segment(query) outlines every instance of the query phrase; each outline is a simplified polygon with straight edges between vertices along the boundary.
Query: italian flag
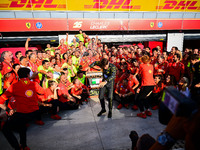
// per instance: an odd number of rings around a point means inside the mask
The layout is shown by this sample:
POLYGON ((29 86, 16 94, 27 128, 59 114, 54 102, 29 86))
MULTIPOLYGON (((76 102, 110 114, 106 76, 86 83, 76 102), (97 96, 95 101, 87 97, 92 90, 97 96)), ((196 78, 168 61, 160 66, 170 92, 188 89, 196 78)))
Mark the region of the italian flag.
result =
POLYGON ((92 80, 92 84, 98 84, 102 82, 102 79, 100 78, 93 78, 92 80))

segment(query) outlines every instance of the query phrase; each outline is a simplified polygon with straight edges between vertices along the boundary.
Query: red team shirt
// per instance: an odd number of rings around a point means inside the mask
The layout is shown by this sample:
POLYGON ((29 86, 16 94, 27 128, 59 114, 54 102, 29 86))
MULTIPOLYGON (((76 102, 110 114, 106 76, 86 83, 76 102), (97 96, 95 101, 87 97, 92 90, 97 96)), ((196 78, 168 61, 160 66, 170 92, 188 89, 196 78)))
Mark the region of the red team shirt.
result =
POLYGON ((13 70, 12 65, 12 64, 5 61, 2 62, 2 67, 1 74, 4 75, 12 71, 13 70))
POLYGON ((131 73, 134 74, 138 74, 139 72, 139 68, 134 66, 130 64, 128 66, 128 71, 129 69, 131 73))
POLYGON ((139 73, 140 75, 141 73, 141 77, 142 81, 141 82, 141 86, 151 86, 155 85, 155 82, 153 76, 153 68, 154 70, 153 65, 149 64, 140 64, 139 73))
POLYGON ((168 71, 169 75, 174 75, 176 79, 177 83, 180 79, 181 75, 182 74, 184 73, 184 64, 180 62, 177 63, 175 62, 171 63, 169 63, 168 71))
POLYGON ((15 72, 11 72, 9 77, 4 80, 4 84, 3 88, 6 89, 8 88, 6 83, 10 83, 11 86, 13 84, 19 81, 17 80, 19 79, 17 74, 15 72))
POLYGON ((159 85, 154 86, 154 88, 152 92, 154 93, 158 93, 162 92, 165 86, 162 82, 161 87, 157 86, 159 85))
POLYGON ((30 81, 28 78, 22 78, 24 79, 20 79, 20 81, 16 83, 11 85, 2 95, 0 98, 0 104, 4 104, 5 100, 9 99, 10 97, 14 96, 16 101, 15 104, 16 108, 16 112, 25 113, 29 113, 33 112, 37 110, 39 110, 38 101, 39 101, 38 94, 44 94, 44 90, 38 83, 30 81))
POLYGON ((125 79, 129 80, 128 81, 128 83, 127 87, 129 90, 130 91, 133 93, 135 93, 134 89, 133 91, 132 88, 133 86, 139 83, 139 82, 135 76, 131 74, 128 76, 126 75, 128 74, 123 74, 119 79, 118 81, 121 82, 125 79))
POLYGON ((163 75, 167 72, 168 68, 168 63, 166 60, 165 62, 161 64, 157 64, 156 68, 155 66, 154 69, 154 75, 163 75), (158 72, 158 69, 161 69, 165 71, 163 72, 158 72))
POLYGON ((14 58, 14 62, 15 64, 19 64, 20 66, 20 62, 18 58, 14 58))
POLYGON ((173 62, 173 59, 174 55, 173 54, 169 54, 169 55, 167 59, 168 62, 171 63, 173 62))
POLYGON ((68 99, 63 96, 64 95, 65 95, 69 96, 68 89, 67 89, 69 85, 69 83, 65 84, 61 83, 59 83, 58 87, 60 87, 60 89, 58 91, 59 101, 63 102, 64 103, 70 101, 68 99))
POLYGON ((123 94, 128 94, 130 92, 134 93, 134 90, 132 90, 132 87, 128 86, 130 85, 125 86, 121 83, 122 84, 119 84, 118 88, 114 91, 118 91, 118 93, 123 94))
POLYGON ((44 60, 37 59, 37 63, 36 61, 37 65, 37 66, 41 66, 42 65, 42 61, 44 60))
POLYGON ((32 72, 36 72, 38 67, 39 66, 35 63, 32 63, 30 60, 28 65, 32 71, 32 72))
POLYGON ((86 57, 80 60, 80 64, 82 67, 81 71, 82 69, 82 71, 86 71, 86 70, 89 66, 90 63, 91 65, 90 60, 90 59, 86 57))
POLYGON ((68 46, 64 44, 63 46, 61 45, 57 48, 61 50, 61 54, 66 53, 68 49, 67 47, 68 46))
POLYGON ((86 87, 85 85, 81 83, 78 85, 74 84, 74 86, 71 90, 71 94, 77 95, 81 95, 83 91, 83 89, 87 89, 87 85, 86 87))
POLYGON ((53 96, 55 94, 48 88, 44 90, 46 91, 45 92, 44 97, 47 102, 49 102, 55 99, 51 98, 47 98, 50 96, 53 96))

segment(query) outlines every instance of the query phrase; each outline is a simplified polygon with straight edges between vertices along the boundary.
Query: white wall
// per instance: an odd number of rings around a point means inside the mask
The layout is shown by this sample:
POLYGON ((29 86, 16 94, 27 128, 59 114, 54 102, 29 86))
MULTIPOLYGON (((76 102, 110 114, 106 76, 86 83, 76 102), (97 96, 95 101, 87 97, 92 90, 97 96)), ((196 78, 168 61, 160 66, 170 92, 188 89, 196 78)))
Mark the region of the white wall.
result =
POLYGON ((183 51, 183 45, 184 37, 184 33, 168 33, 167 38, 167 51, 171 51, 171 48, 174 46, 178 47, 179 50, 183 51))

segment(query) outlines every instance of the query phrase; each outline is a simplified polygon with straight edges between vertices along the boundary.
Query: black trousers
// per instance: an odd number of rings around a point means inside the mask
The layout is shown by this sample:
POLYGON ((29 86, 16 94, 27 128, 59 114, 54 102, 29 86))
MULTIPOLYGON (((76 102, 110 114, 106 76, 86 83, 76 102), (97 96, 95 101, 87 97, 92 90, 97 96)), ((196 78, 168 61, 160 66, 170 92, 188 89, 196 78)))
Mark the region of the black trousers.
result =
POLYGON ((54 115, 57 114, 57 107, 59 107, 59 100, 53 100, 49 102, 43 102, 46 104, 52 104, 52 107, 48 107, 40 106, 40 111, 41 113, 50 112, 50 114, 54 115))
POLYGON ((111 81, 107 83, 104 87, 99 89, 99 97, 101 105, 102 110, 106 110, 105 107, 105 102, 104 97, 106 96, 104 96, 106 92, 107 89, 108 95, 107 94, 108 100, 108 105, 109 111, 112 111, 112 106, 113 106, 112 102, 113 98, 114 82, 115 81, 111 81))
POLYGON ((29 122, 36 119, 39 113, 39 111, 35 111, 31 113, 19 113, 17 112, 13 114, 14 115, 10 117, 4 125, 2 131, 5 137, 8 141, 11 146, 16 150, 20 150, 19 144, 17 139, 13 133, 13 131, 17 131, 19 133, 20 137, 20 143, 22 147, 26 147, 27 146, 26 137, 26 129, 27 131, 26 124, 29 122))
POLYGON ((72 96, 76 99, 76 103, 80 104, 89 97, 89 95, 86 91, 82 91, 84 92, 80 95, 81 97, 81 99, 77 99, 79 98, 72 96))
POLYGON ((75 110, 79 108, 79 104, 75 103, 71 101, 65 102, 64 103, 59 101, 59 108, 62 110, 75 110))
POLYGON ((161 93, 151 93, 152 94, 148 97, 150 104, 150 106, 154 107, 152 106, 158 106, 160 102, 161 98, 161 93))
POLYGON ((138 105, 141 112, 145 111, 144 110, 144 106, 147 110, 148 109, 150 104, 148 103, 150 103, 148 97, 147 99, 147 95, 154 89, 154 86, 142 86, 138 95, 137 98, 138 105))
POLYGON ((121 97, 117 94, 115 94, 114 97, 116 101, 123 105, 128 104, 130 103, 133 97, 134 96, 121 97))

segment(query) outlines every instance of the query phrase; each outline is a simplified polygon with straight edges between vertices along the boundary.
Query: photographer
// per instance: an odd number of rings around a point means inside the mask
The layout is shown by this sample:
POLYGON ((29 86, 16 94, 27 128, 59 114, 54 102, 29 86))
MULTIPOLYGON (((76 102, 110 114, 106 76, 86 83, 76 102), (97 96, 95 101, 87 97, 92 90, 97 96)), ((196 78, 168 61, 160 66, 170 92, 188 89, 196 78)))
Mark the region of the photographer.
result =
POLYGON ((172 87, 167 87, 164 92, 162 98, 162 102, 160 106, 159 113, 159 121, 162 123, 167 124, 167 126, 165 130, 158 136, 157 141, 151 148, 150 150, 164 150, 169 149, 175 144, 177 140, 185 140, 185 149, 188 150, 199 150, 200 148, 199 138, 200 128, 199 129, 200 123, 200 111, 199 106, 194 100, 189 98, 181 92, 180 92, 176 89, 172 87), (163 122, 162 118, 164 114, 165 115, 166 115, 165 119, 166 118, 171 115, 172 113, 173 115, 169 122, 163 122), (170 113, 166 113, 167 109, 172 112, 170 113))
POLYGON ((198 111, 194 116, 190 118, 182 117, 177 117, 174 115, 168 124, 164 132, 156 142, 150 149, 151 150, 168 150, 173 146, 176 141, 180 139, 185 140, 185 149, 188 150, 199 150, 200 148, 199 138, 200 132, 200 109, 198 109, 198 111))

